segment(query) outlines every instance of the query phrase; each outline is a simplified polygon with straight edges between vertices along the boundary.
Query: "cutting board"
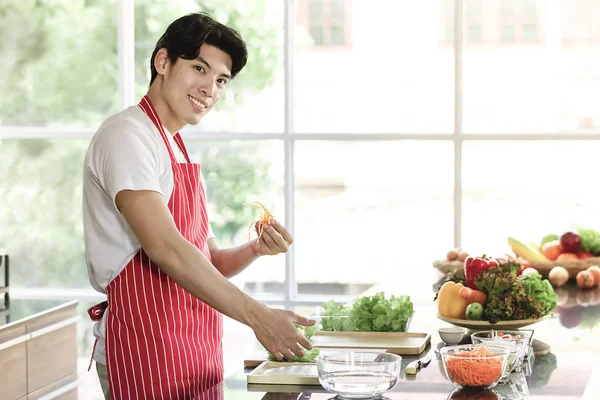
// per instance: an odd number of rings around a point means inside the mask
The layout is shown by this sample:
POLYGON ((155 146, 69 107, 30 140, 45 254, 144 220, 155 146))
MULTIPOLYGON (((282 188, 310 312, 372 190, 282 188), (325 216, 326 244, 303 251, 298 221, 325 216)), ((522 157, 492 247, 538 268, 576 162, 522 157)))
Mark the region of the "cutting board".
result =
POLYGON ((247 375, 247 384, 268 384, 291 385, 320 385, 317 368, 316 364, 310 363, 285 363, 279 362, 265 361, 247 375))
MULTIPOLYGON (((252 368, 257 367, 264 362, 267 361, 268 353, 266 350, 262 349, 257 351, 246 359, 244 361, 244 367, 252 368)), ((362 349, 340 348, 336 348, 334 349, 321 349, 320 354, 326 354, 343 351, 345 350, 350 351, 362 351, 381 352, 381 348, 366 348, 362 349)))
POLYGON ((313 345, 322 349, 335 348, 362 349, 372 349, 385 350, 386 352, 401 355, 417 355, 422 353, 431 339, 431 335, 427 333, 405 332, 329 332, 321 331, 312 336, 311 340, 313 345))

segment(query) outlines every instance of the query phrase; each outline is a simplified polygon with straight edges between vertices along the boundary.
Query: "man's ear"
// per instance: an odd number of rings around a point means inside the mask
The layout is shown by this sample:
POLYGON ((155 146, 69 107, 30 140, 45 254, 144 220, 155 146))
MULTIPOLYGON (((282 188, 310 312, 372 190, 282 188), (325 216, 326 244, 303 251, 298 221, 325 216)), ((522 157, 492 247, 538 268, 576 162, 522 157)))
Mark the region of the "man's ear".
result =
POLYGON ((169 61, 168 54, 166 48, 162 48, 158 50, 154 59, 154 66, 156 70, 159 75, 164 75, 169 65, 169 61))

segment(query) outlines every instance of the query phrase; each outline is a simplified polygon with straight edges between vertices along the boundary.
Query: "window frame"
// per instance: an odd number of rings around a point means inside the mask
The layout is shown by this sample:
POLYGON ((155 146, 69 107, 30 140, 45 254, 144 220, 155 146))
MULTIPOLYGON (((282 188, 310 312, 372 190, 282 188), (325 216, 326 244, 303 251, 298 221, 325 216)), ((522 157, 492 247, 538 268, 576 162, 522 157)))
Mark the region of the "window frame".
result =
MULTIPOLYGON (((289 230, 293 235, 295 214, 294 193, 295 184, 294 163, 294 153, 295 143, 302 140, 344 141, 427 140, 444 140, 453 142, 454 154, 454 219, 453 240, 456 247, 460 246, 462 231, 462 193, 461 170, 463 162, 462 150, 464 142, 493 140, 512 141, 550 140, 563 141, 600 140, 600 129, 585 133, 564 131, 533 134, 489 134, 475 133, 465 134, 462 130, 462 59, 463 39, 460 34, 464 19, 462 1, 456 1, 454 5, 454 38, 453 48, 455 63, 454 129, 451 134, 443 133, 418 134, 404 133, 400 134, 356 133, 305 134, 294 132, 294 83, 293 74, 295 41, 294 32, 297 23, 295 1, 285 0, 284 29, 284 63, 285 85, 284 89, 285 115, 284 131, 280 133, 203 132, 192 131, 185 137, 215 141, 275 139, 282 140, 284 147, 284 185, 285 219, 289 230)), ((134 36, 134 0, 121 0, 117 9, 119 16, 118 47, 120 104, 122 108, 135 103, 134 36)), ((268 304, 283 304, 286 309, 292 309, 296 306, 304 305, 309 306, 317 305, 332 298, 332 296, 297 295, 294 259, 294 245, 285 256, 285 289, 283 294, 260 296, 254 296, 268 304)), ((2 138, 24 139, 57 139, 61 138, 76 139, 91 138, 94 132, 90 129, 62 129, 39 127, 12 127, 0 126, 0 144, 2 138)), ((36 289, 14 288, 18 297, 39 298, 55 298, 98 299, 104 296, 92 290, 36 289)), ((342 301, 349 300, 342 297, 333 297, 342 301)), ((446 30, 442 29, 444 40, 446 30)))

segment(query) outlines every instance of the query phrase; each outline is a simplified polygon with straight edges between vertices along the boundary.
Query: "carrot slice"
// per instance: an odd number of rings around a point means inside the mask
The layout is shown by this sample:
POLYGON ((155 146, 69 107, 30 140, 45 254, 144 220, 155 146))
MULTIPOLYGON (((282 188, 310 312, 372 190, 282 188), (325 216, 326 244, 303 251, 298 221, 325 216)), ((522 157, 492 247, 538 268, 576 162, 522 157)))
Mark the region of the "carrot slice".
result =
POLYGON ((259 219, 252 222, 249 227, 249 239, 250 241, 252 226, 258 223, 257 228, 258 240, 262 236, 264 224, 270 224, 274 219, 272 213, 261 203, 256 201, 252 203, 242 203, 245 205, 253 208, 257 208, 262 209, 259 219))

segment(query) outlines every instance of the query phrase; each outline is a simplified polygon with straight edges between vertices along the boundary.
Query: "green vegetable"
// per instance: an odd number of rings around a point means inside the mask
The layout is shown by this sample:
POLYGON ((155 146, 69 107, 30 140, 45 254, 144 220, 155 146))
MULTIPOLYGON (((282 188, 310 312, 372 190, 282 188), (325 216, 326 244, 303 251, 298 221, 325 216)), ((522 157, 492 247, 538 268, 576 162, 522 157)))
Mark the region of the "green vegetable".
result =
POLYGON ((484 311, 483 306, 479 303, 475 302, 468 305, 465 314, 466 319, 469 320, 480 320, 482 316, 484 311))
MULTIPOLYGON (((313 362, 320 353, 320 349, 317 347, 312 347, 314 348, 310 350, 305 352, 304 356, 300 357, 296 356, 290 360, 284 359, 280 361, 285 362, 313 362)), ((271 361, 277 361, 270 353, 268 356, 268 360, 271 361)))
POLYGON ((379 292, 372 296, 365 296, 357 298, 350 307, 337 304, 333 301, 323 304, 322 308, 324 309, 323 318, 321 319, 322 329, 326 331, 349 331, 372 332, 402 332, 406 331, 408 321, 414 313, 414 306, 409 296, 401 296, 397 297, 393 295, 389 298, 386 298, 383 292, 379 292))
POLYGON ((581 250, 586 251, 596 256, 600 256, 600 233, 592 229, 588 229, 580 227, 577 227, 577 233, 579 234, 581 241, 581 250))
POLYGON ((554 234, 550 234, 542 238, 542 239, 540 243, 540 247, 541 247, 546 243, 556 240, 559 240, 559 236, 554 234))
MULTIPOLYGON (((280 361, 284 362, 313 362, 320 353, 320 349, 317 347, 312 347, 314 348, 305 352, 304 356, 297 356, 290 360, 284 359, 280 361)), ((296 328, 304 335, 309 339, 316 333, 316 326, 311 326, 305 327, 295 323, 296 328)), ((277 361, 269 352, 268 356, 268 360, 273 361, 277 361)))
POLYGON ((517 276, 516 272, 520 269, 521 263, 517 261, 506 261, 499 264, 497 267, 489 269, 480 273, 475 281, 476 286, 487 295, 487 300, 484 312, 483 319, 493 323, 504 320, 517 320, 542 317, 544 310, 544 306, 535 297, 526 294, 523 283, 517 276))
POLYGON ((526 275, 521 275, 519 278, 523 284, 526 295, 534 297, 543 307, 543 315, 546 315, 556 308, 558 299, 557 295, 554 291, 550 282, 546 279, 542 279, 541 275, 535 274, 530 274, 526 275))
POLYGON ((316 327, 314 324, 313 326, 309 326, 305 327, 304 331, 304 335, 309 339, 316 333, 316 327))

